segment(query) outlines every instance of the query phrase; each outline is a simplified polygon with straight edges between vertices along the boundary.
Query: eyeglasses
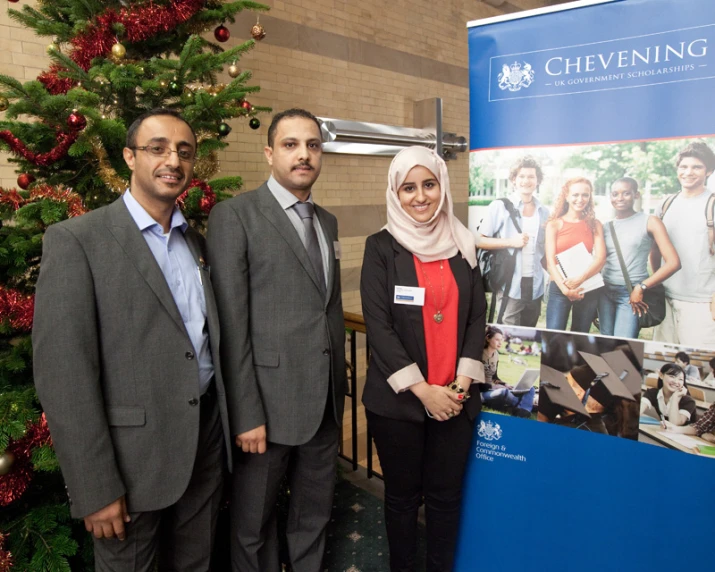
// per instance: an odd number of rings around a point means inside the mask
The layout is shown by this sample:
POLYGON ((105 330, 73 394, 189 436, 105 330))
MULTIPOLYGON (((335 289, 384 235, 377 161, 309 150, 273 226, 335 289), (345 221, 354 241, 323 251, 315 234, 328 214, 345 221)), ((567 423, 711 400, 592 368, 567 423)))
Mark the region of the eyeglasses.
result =
POLYGON ((177 150, 174 150, 167 146, 161 145, 147 145, 145 146, 139 146, 131 147, 131 149, 145 151, 151 155, 157 157, 163 157, 168 156, 173 152, 177 153, 179 160, 186 162, 194 162, 196 155, 193 149, 189 148, 181 148, 177 150))

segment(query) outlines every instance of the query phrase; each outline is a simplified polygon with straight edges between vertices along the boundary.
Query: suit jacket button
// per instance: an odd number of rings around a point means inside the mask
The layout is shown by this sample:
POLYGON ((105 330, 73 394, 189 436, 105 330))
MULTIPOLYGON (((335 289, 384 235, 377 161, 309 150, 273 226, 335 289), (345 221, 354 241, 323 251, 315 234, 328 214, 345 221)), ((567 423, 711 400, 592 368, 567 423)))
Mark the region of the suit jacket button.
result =
POLYGON ((195 357, 193 352, 189 351, 185 353, 185 358, 188 360, 193 360, 194 358, 195 357))
POLYGON ((323 355, 327 355, 326 356, 330 354, 330 350, 326 348, 326 349, 323 350, 323 355))
POLYGON ((194 406, 198 405, 199 401, 197 398, 193 398, 188 401, 189 405, 194 406))

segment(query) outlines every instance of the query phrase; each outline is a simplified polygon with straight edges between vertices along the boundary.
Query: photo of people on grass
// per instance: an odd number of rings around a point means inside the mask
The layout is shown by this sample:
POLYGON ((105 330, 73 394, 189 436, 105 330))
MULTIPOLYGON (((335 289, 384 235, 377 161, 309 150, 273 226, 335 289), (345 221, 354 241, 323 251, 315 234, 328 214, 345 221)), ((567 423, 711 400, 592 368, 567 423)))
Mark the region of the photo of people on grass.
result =
POLYGON ((471 153, 469 224, 480 249, 480 266, 490 298, 489 323, 601 334, 626 339, 641 339, 715 349, 715 182, 711 176, 715 168, 715 137, 590 145, 486 150, 471 153))
POLYGON ((485 336, 485 344, 482 360, 484 365, 485 383, 479 385, 484 410, 530 419, 536 419, 536 409, 538 405, 538 395, 541 348, 541 334, 536 329, 507 327, 487 326, 485 336))

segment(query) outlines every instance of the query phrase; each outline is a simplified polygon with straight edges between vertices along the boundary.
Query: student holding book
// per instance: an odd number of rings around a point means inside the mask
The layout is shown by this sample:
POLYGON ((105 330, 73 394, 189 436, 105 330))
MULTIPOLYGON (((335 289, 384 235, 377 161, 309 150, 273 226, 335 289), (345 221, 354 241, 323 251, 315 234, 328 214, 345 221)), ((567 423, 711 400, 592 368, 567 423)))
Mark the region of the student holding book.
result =
POLYGON ((545 246, 547 267, 551 280, 546 315, 547 329, 565 330, 571 313, 571 331, 588 332, 597 312, 599 293, 598 289, 591 289, 587 282, 599 273, 606 260, 606 252, 602 225, 595 217, 592 183, 587 179, 582 177, 567 180, 554 204, 551 217, 546 228, 545 246), (557 257, 573 249, 583 249, 593 257, 591 261, 578 275, 565 277, 557 257))
POLYGON ((598 310, 600 330, 602 334, 626 338, 637 338, 639 333, 639 314, 649 309, 643 298, 645 290, 661 283, 680 269, 680 259, 671 242, 664 224, 659 218, 634 209, 635 201, 640 197, 637 180, 629 177, 624 177, 615 181, 611 188, 610 199, 616 215, 615 219, 603 226, 607 255, 602 274, 606 286, 601 290, 598 310), (647 267, 649 255, 655 243, 664 260, 659 269, 649 276, 647 267), (628 290, 623 268, 624 265, 632 290, 628 290), (616 239, 621 252, 620 258, 615 243, 616 239))

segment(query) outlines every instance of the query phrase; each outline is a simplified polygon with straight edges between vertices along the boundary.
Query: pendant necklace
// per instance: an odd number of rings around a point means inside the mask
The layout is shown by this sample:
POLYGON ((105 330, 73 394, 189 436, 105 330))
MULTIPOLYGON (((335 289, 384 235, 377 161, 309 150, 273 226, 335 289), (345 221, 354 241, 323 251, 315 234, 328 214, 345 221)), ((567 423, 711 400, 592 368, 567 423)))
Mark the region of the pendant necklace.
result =
POLYGON ((435 304, 436 313, 433 316, 434 321, 439 324, 443 322, 444 316, 442 312, 445 300, 444 301, 445 295, 444 286, 442 270, 443 270, 443 261, 440 261, 440 271, 441 293, 441 297, 439 305, 437 305, 437 301, 434 289, 428 276, 424 269, 424 265, 421 265, 423 275, 431 291, 435 304))

